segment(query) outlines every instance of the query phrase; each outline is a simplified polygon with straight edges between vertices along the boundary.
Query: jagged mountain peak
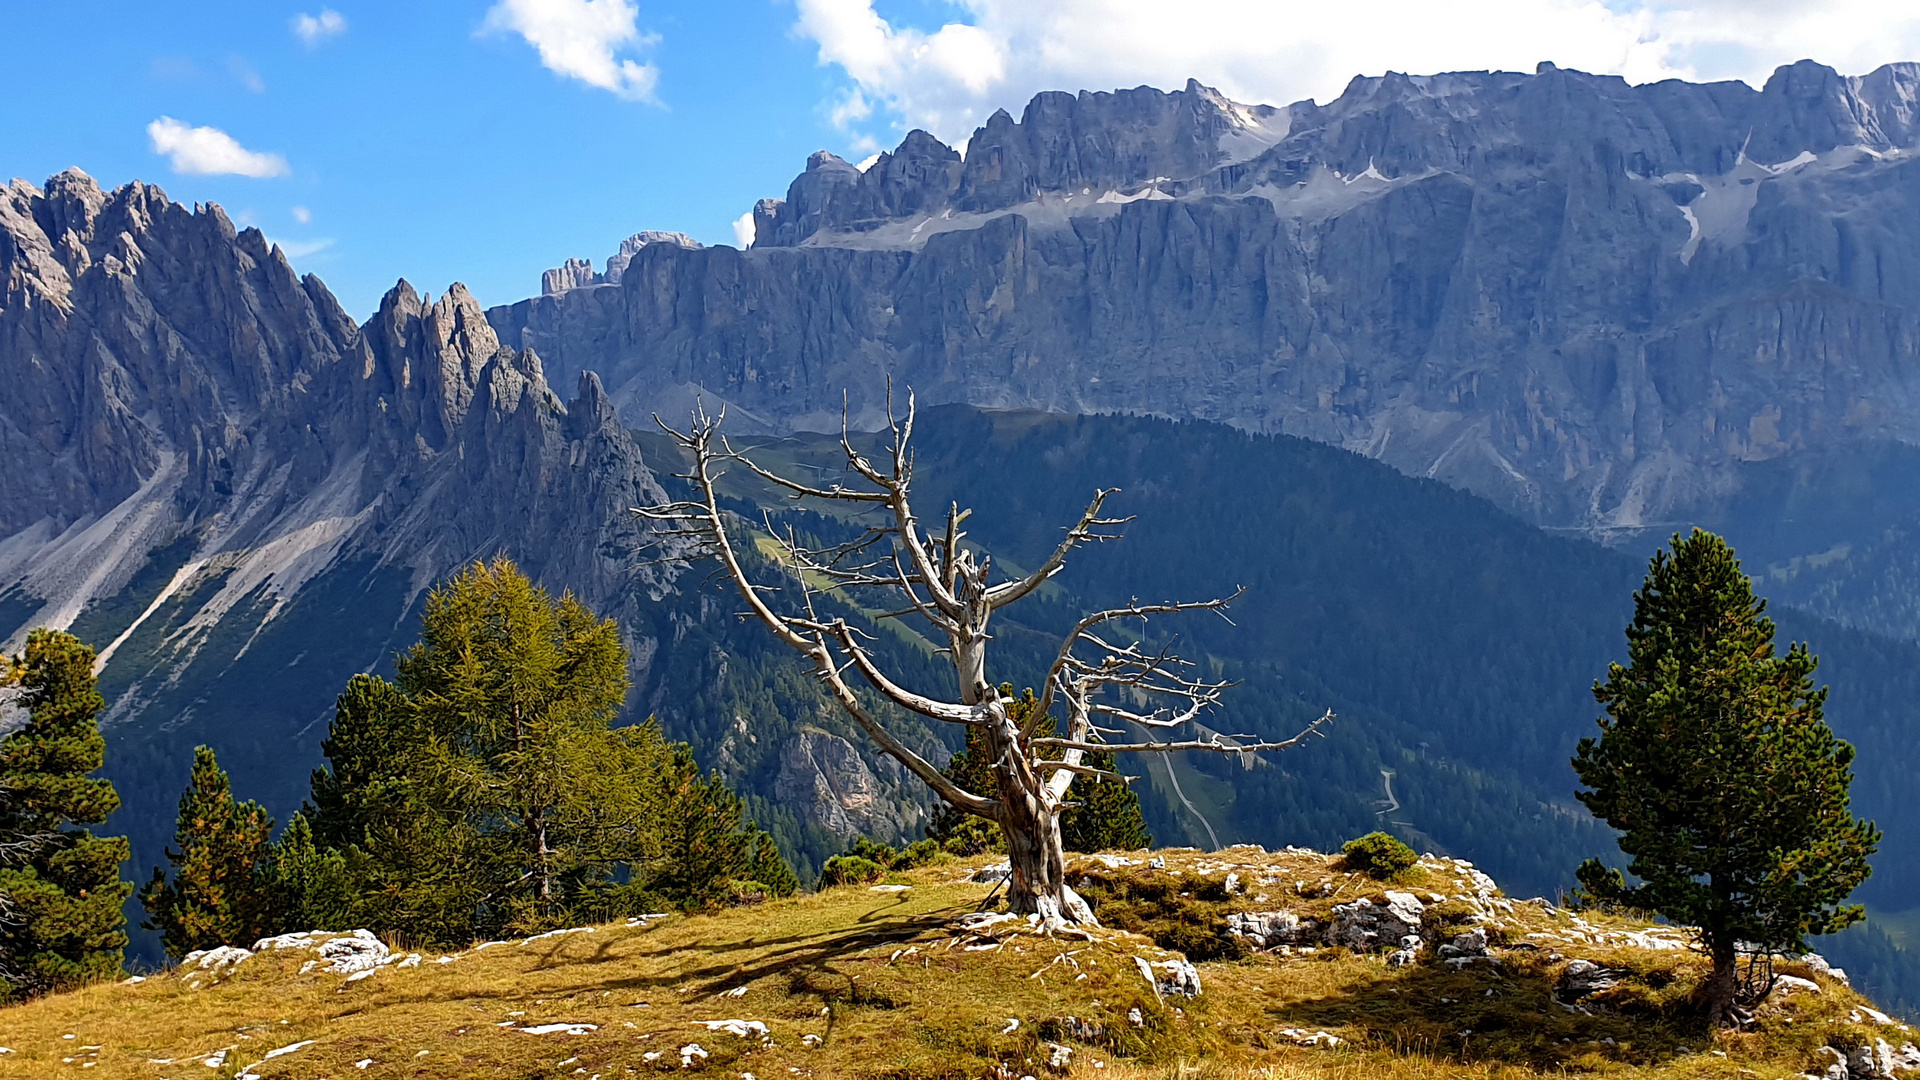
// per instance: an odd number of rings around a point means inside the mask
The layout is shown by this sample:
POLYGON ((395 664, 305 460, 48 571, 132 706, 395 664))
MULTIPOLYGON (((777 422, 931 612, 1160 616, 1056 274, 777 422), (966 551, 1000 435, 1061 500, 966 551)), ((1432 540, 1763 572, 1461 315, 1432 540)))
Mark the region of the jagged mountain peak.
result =
POLYGON ((192 630, 175 643, 185 665, 206 636, 238 615, 269 621, 330 565, 357 557, 406 566, 417 581, 431 581, 473 557, 525 549, 527 561, 607 598, 660 577, 586 536, 582 552, 532 544, 537 519, 573 516, 633 534, 624 509, 658 493, 640 455, 592 382, 576 417, 548 384, 537 353, 503 346, 472 293, 457 281, 436 298, 400 279, 365 326, 356 326, 316 277, 301 278, 258 228, 237 229, 216 205, 184 208, 150 185, 128 184, 106 194, 78 171, 55 176, 43 189, 15 182, 0 201, 0 263, 10 287, 0 312, 0 373, 18 404, 0 417, 12 458, 0 487, 0 595, 40 608, 27 623, 59 627, 122 588, 161 550, 187 550, 176 591, 224 582, 198 598, 192 630))
POLYGON ((817 154, 780 199, 757 204, 753 251, 640 253, 648 269, 613 298, 545 297, 489 312, 503 339, 570 375, 595 366, 630 422, 701 395, 770 430, 834 427, 846 392, 857 423, 880 419, 886 377, 911 382, 923 401, 1198 417, 1328 441, 1480 493, 1533 520, 1609 534, 1660 526, 1677 507, 1720 488, 1738 464, 1858 439, 1920 440, 1920 409, 1904 375, 1920 333, 1912 175, 1920 158, 1920 64, 1890 64, 1858 77, 1807 61, 1783 67, 1759 90, 1739 82, 1641 84, 1542 63, 1534 72, 1469 71, 1356 77, 1335 101, 1245 106, 1206 86, 1036 95, 1019 116, 1001 111, 975 131, 964 156, 920 131, 862 171, 817 154))
POLYGON ((547 270, 542 274, 542 295, 557 295, 571 289, 600 285, 616 285, 622 280, 625 270, 637 254, 650 245, 663 244, 683 250, 699 250, 704 246, 684 233, 658 230, 643 230, 624 239, 615 253, 608 258, 604 272, 594 272, 592 260, 570 257, 560 267, 547 270))

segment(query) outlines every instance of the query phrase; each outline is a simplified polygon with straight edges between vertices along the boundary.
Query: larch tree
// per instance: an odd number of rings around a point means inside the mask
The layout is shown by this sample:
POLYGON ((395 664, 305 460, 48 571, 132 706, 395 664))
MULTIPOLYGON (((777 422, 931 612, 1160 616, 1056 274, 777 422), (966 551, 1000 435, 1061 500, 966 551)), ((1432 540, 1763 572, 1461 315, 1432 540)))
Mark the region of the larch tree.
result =
POLYGON ((427 770, 468 816, 502 823, 489 836, 519 851, 511 862, 520 872, 492 899, 528 909, 513 922, 540 922, 562 900, 562 879, 580 855, 560 825, 569 801, 581 797, 577 764, 604 748, 628 687, 627 653, 615 622, 596 615, 570 593, 554 598, 520 572, 510 560, 476 563, 428 595, 421 640, 397 661, 398 686, 429 736, 422 750, 427 770))
POLYGON ((734 896, 733 885, 757 880, 769 892, 792 891, 793 877, 770 838, 746 821, 739 801, 716 780, 703 780, 686 746, 667 742, 656 722, 613 727, 628 686, 626 649, 612 620, 600 618, 570 594, 555 598, 505 560, 475 564, 433 590, 424 608, 421 640, 397 660, 397 683, 362 674, 348 681, 323 747, 329 766, 313 774, 311 822, 297 818, 274 849, 272 877, 284 896, 320 921, 352 921, 429 942, 456 943, 653 910, 663 903, 702 904, 734 896))
POLYGON ((1868 874, 1879 831, 1850 814, 1852 746, 1837 739, 1822 717, 1827 690, 1815 688, 1811 677, 1818 662, 1802 643, 1776 655, 1773 625, 1732 550, 1720 537, 1697 529, 1654 556, 1628 629, 1628 664, 1613 663, 1593 693, 1605 710, 1599 738, 1582 739, 1572 763, 1585 789, 1577 797, 1616 830, 1637 886, 1593 859, 1579 869, 1580 884, 1594 899, 1652 911, 1697 930, 1714 967, 1706 988, 1707 1012, 1715 1026, 1735 1022, 1742 1003, 1771 990, 1770 969, 1750 964, 1745 987, 1737 965, 1743 948, 1759 956, 1806 950, 1805 936, 1835 932, 1861 919, 1862 910, 1843 901, 1868 874))
POLYGON ((1005 836, 1010 862, 1009 904, 1016 914, 1037 915, 1045 928, 1096 923, 1092 911, 1067 885, 1061 824, 1076 777, 1114 777, 1089 762, 1089 755, 1194 750, 1240 755, 1296 747, 1333 717, 1329 712, 1296 736, 1275 741, 1247 735, 1179 734, 1217 703, 1229 684, 1195 677, 1190 661, 1120 635, 1125 625, 1176 612, 1221 611, 1232 598, 1135 604, 1085 614, 1061 640, 1033 709, 1018 711, 991 679, 988 655, 994 613, 1033 594, 1062 570, 1076 547, 1111 538, 1124 520, 1102 516, 1112 489, 1099 490, 1053 551, 1027 575, 997 578, 990 558, 965 542, 968 511, 950 505, 943 528, 928 530, 912 506, 914 406, 910 395, 904 420, 890 415, 884 462, 875 464, 842 433, 848 480, 822 487, 779 476, 732 446, 720 433, 721 419, 697 410, 685 432, 660 424, 691 458, 691 498, 634 510, 679 536, 677 559, 715 558, 748 607, 747 615, 808 661, 830 694, 880 750, 898 761, 950 808, 994 822, 1005 836), (720 505, 719 476, 736 464, 800 500, 876 513, 864 535, 838 546, 813 546, 790 532, 770 536, 783 568, 780 582, 755 580, 735 541, 740 529, 720 505), (858 628, 820 603, 822 587, 880 598, 891 618, 918 618, 943 641, 954 678, 951 699, 915 693, 882 669, 858 628), (992 788, 977 791, 956 783, 890 731, 856 683, 918 717, 977 730, 992 788), (1042 732, 1056 704, 1064 715, 1063 733, 1042 732))
POLYGON ((93 669, 95 651, 68 633, 41 629, 30 632, 22 655, 9 661, 7 675, 28 715, 25 725, 0 738, 0 898, 0 998, 62 989, 119 973, 127 940, 122 905, 133 889, 119 869, 130 853, 125 837, 98 837, 82 826, 102 823, 120 804, 112 782, 91 775, 104 764, 105 742, 96 720, 104 705, 93 669))

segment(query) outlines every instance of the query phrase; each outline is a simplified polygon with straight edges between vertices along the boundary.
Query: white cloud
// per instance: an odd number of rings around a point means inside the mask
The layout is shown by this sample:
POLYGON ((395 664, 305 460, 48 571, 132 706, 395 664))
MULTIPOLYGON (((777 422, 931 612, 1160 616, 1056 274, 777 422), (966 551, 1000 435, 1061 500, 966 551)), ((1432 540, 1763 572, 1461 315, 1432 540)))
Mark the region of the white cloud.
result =
POLYGON ((329 8, 323 8, 318 16, 300 13, 292 21, 292 29, 307 47, 313 48, 329 39, 343 34, 347 28, 347 21, 339 12, 329 8))
POLYGON ((212 127, 194 127, 170 117, 162 116, 148 125, 147 129, 154 152, 168 156, 175 173, 195 175, 216 175, 229 174, 260 178, 285 175, 291 170, 281 155, 249 151, 227 133, 212 127))
POLYGON ((750 210, 731 222, 732 229, 735 240, 735 246, 744 251, 750 247, 755 237, 755 226, 753 214, 750 210))
POLYGON ((335 242, 332 238, 300 241, 275 240, 271 241, 281 248, 289 259, 297 259, 317 253, 331 247, 335 242))
POLYGON ((638 10, 630 0, 500 0, 488 11, 482 32, 512 32, 520 35, 538 51, 542 64, 551 71, 609 91, 625 99, 657 103, 654 92, 659 78, 658 67, 618 55, 625 50, 649 47, 659 42, 658 36, 637 29, 638 10))
POLYGON ((304 206, 296 206, 291 209, 291 215, 295 221, 301 224, 306 224, 310 223, 312 219, 312 215, 309 209, 304 206))
POLYGON ((996 107, 1016 112, 1039 90, 1113 89, 1145 83, 1173 90, 1193 76, 1241 101, 1282 104, 1310 97, 1325 103, 1339 94, 1351 76, 1484 69, 1531 71, 1540 60, 1639 82, 1669 77, 1745 79, 1757 86, 1774 67, 1809 55, 1851 74, 1920 54, 1920 9, 1908 0, 1460 0, 1375 0, 1333 5, 1321 0, 1185 0, 1174 18, 1160 0, 956 0, 962 15, 935 29, 889 23, 868 0, 797 0, 797 34, 816 43, 821 64, 839 68, 849 83, 827 106, 830 118, 850 132, 864 121, 860 107, 899 128, 923 126, 949 142, 963 142, 996 107))

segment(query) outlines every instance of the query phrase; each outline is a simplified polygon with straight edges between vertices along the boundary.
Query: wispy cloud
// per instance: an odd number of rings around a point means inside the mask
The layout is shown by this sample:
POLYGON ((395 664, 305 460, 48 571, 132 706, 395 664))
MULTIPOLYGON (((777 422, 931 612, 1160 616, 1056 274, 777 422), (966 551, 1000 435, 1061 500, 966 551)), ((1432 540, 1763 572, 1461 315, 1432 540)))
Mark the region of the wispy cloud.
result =
POLYGON ((304 206, 296 206, 291 209, 291 215, 295 221, 301 224, 311 223, 312 215, 309 209, 304 206))
POLYGON ((153 58, 149 66, 149 71, 154 78, 166 80, 186 80, 198 78, 201 74, 193 61, 185 56, 170 55, 153 58))
POLYGON ((658 67, 619 55, 623 52, 657 45, 658 35, 642 32, 637 27, 638 10, 630 0, 500 0, 487 13, 482 33, 512 32, 521 36, 538 51, 542 64, 551 71, 613 93, 624 99, 654 103, 659 71, 658 67))
POLYGON ((238 56, 230 56, 227 61, 228 70, 235 80, 251 92, 262 93, 266 90, 266 84, 257 71, 244 59, 238 56))
POLYGON ((301 258, 318 253, 333 246, 335 241, 330 238, 306 240, 271 240, 275 245, 279 246, 289 259, 301 258))
POLYGON ((175 173, 193 175, 235 175, 262 178, 286 175, 290 170, 287 161, 278 154, 251 152, 225 132, 213 127, 194 127, 170 117, 162 116, 148 125, 147 129, 154 152, 167 156, 175 173))
POLYGON ((323 8, 317 16, 304 13, 297 14, 291 22, 293 31, 307 47, 313 48, 330 39, 345 33, 348 24, 346 19, 339 12, 329 8, 323 8))

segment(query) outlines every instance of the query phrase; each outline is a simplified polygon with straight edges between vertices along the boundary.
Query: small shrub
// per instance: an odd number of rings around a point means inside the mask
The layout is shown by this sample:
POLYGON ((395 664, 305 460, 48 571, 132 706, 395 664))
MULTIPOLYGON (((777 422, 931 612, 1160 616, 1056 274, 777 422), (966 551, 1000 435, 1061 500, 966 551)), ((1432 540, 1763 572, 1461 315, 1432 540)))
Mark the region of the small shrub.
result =
POLYGON ((887 874, 887 868, 861 855, 843 854, 829 858, 820 875, 819 888, 826 888, 847 885, 868 885, 878 881, 887 874))
POLYGON ((904 871, 924 866, 940 858, 944 852, 936 841, 923 839, 900 850, 861 836, 855 839, 838 858, 857 858, 874 864, 888 871, 904 871))
POLYGON ((1388 833, 1377 831, 1343 844, 1344 865, 1347 870, 1364 873, 1377 880, 1388 880, 1414 867, 1418 862, 1418 855, 1402 841, 1388 833))
POLYGON ((766 885, 757 881, 729 879, 719 884, 719 905, 733 907, 748 906, 765 902, 772 897, 773 891, 766 885))

